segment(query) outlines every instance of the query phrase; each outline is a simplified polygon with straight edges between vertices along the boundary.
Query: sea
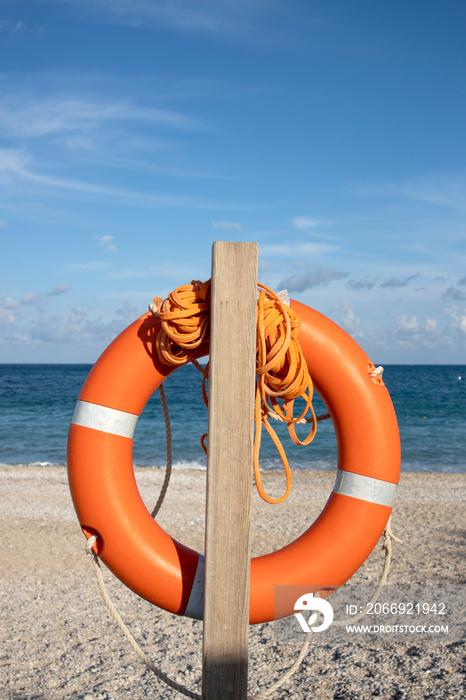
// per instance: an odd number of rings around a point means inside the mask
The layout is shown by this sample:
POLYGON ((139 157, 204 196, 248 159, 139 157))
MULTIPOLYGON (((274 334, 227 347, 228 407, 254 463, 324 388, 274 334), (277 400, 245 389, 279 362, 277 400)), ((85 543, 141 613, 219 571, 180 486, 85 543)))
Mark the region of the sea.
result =
MULTIPOLYGON (((466 469, 466 365, 386 365, 383 376, 392 399, 398 420, 402 447, 402 470, 409 472, 464 473, 466 469)), ((92 366, 81 364, 0 364, 0 464, 12 465, 65 466, 68 429, 80 389, 92 366)), ((206 458, 200 443, 200 436, 207 431, 207 412, 201 397, 201 375, 191 364, 178 370, 164 381, 172 432, 173 466, 179 468, 206 469, 206 458)), ((148 402, 137 423, 134 439, 133 462, 135 466, 162 467, 166 465, 165 424, 157 390, 148 402)), ((337 444, 331 420, 319 422, 316 438, 308 447, 296 446, 289 440, 285 426, 274 424, 284 445, 291 467, 300 470, 317 469, 334 470, 337 463, 337 444)), ((281 469, 281 461, 272 442, 263 435, 260 459, 262 469, 281 469)), ((316 395, 315 406, 317 415, 327 411, 320 398, 316 395)))

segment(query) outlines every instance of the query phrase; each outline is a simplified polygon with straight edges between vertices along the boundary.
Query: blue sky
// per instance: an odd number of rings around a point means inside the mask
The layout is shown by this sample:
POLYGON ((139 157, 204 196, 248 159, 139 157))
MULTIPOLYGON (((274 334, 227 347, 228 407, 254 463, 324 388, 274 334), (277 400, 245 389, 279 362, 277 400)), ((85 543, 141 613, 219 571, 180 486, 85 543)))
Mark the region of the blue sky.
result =
POLYGON ((150 300, 194 279, 208 279, 213 240, 258 241, 261 281, 321 311, 346 329, 377 363, 464 363, 466 359, 466 3, 457 1, 291 0, 0 0, 0 362, 93 362, 116 334, 147 309, 150 300))

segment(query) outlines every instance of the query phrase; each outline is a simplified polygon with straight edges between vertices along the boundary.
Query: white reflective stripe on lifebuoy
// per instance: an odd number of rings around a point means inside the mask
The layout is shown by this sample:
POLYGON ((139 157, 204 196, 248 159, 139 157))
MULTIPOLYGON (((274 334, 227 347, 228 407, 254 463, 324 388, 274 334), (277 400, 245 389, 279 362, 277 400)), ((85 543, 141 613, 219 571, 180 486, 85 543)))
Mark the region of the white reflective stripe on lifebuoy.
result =
POLYGON ((362 500, 387 506, 392 506, 396 492, 396 484, 380 480, 375 478, 338 469, 333 492, 341 494, 362 500))
POLYGON ((115 435, 129 438, 133 438, 135 427, 139 416, 134 414, 110 408, 89 402, 78 400, 75 409, 71 423, 115 435))
POLYGON ((202 620, 203 618, 204 602, 204 589, 205 567, 205 556, 199 553, 198 563, 190 595, 184 615, 193 619, 202 620))

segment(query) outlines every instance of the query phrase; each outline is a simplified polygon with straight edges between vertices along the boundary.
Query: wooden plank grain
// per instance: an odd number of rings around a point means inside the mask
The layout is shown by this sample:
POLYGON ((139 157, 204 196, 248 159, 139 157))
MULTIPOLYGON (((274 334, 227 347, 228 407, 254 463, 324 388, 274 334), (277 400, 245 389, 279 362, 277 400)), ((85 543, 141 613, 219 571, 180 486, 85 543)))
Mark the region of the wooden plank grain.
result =
POLYGON ((247 700, 247 688, 250 554, 250 529, 256 338, 258 244, 254 243, 215 242, 212 249, 212 282, 207 477, 203 663, 203 700, 247 700))

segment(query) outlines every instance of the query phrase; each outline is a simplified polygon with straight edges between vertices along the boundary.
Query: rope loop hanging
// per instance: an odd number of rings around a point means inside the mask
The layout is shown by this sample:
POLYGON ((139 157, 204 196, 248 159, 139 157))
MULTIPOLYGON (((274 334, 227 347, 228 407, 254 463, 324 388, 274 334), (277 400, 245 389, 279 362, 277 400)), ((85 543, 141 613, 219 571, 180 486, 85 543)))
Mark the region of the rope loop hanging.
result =
POLYGON ((313 440, 316 430, 316 417, 312 404, 313 386, 306 362, 297 338, 300 322, 294 311, 281 300, 280 296, 264 285, 259 284, 260 291, 258 301, 257 324, 256 371, 257 377, 255 407, 255 434, 253 463, 256 486, 261 497, 269 503, 280 503, 286 499, 291 489, 291 472, 286 454, 280 440, 267 419, 272 416, 286 423, 291 440, 297 445, 307 445, 313 440), (280 456, 285 471, 287 483, 285 493, 279 498, 272 498, 267 495, 262 485, 259 464, 259 456, 262 426, 264 426, 274 443, 280 456), (303 418, 311 410, 312 422, 308 436, 302 441, 296 436, 295 424, 303 418), (304 408, 299 416, 294 417, 294 401, 298 398, 304 398, 304 408), (283 400, 282 407, 278 401, 283 400))
MULTIPOLYGON (((269 423, 269 418, 277 419, 286 423, 291 440, 298 445, 308 445, 315 436, 317 421, 312 403, 313 385, 304 356, 298 341, 298 330, 300 322, 295 312, 275 293, 263 284, 258 284, 256 364, 255 429, 253 463, 256 486, 261 497, 269 503, 280 503, 286 499, 291 489, 291 472, 285 451, 278 436, 269 423), (286 475, 286 490, 280 498, 270 498, 263 488, 259 465, 262 425, 266 429, 280 456, 286 475), (308 422, 312 425, 307 436, 303 441, 297 437, 295 426, 299 422, 308 422), (294 401, 299 398, 304 399, 304 406, 299 416, 294 417, 294 401), (311 418, 304 420, 310 410, 311 418)), ((149 308, 162 323, 156 341, 156 350, 160 362, 165 365, 181 365, 192 361, 195 349, 203 342, 209 340, 211 280, 204 282, 192 281, 190 285, 182 285, 168 295, 167 300, 157 296, 149 308)), ((206 384, 208 379, 209 363, 203 371, 202 393, 205 405, 209 406, 206 384)), ((206 434, 201 437, 202 447, 207 454, 206 434)))

